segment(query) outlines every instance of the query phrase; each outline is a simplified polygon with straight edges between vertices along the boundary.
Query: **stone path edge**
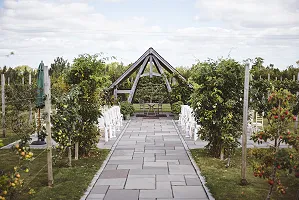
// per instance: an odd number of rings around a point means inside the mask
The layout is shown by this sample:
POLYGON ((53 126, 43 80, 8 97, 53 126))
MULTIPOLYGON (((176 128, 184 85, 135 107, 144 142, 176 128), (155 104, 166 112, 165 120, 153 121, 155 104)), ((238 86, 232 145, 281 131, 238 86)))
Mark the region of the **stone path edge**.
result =
POLYGON ((208 196, 209 200, 215 200, 214 198, 207 187, 206 188, 206 183, 205 179, 201 174, 200 170, 197 165, 191 154, 190 150, 187 144, 181 134, 181 133, 178 128, 174 120, 172 120, 174 126, 180 138, 181 142, 182 142, 188 156, 191 162, 194 169, 195 169, 196 173, 198 176, 201 182, 207 196, 208 196))
POLYGON ((84 194, 80 199, 81 200, 86 200, 86 199, 90 193, 95 184, 99 178, 102 172, 106 166, 116 147, 118 143, 122 137, 125 132, 131 121, 131 120, 126 124, 125 128, 122 131, 117 139, 114 143, 108 155, 104 161, 102 165, 95 175, 94 176, 91 182, 86 190, 84 194))

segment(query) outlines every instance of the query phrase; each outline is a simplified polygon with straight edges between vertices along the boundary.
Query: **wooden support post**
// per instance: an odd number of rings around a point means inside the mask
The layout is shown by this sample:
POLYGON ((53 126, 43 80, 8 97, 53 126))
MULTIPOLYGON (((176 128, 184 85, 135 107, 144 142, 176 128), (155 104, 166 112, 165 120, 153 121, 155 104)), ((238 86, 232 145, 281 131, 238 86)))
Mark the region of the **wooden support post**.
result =
POLYGON ((10 85, 10 77, 8 77, 8 81, 7 84, 10 85))
MULTIPOLYGON (((29 124, 32 124, 32 110, 31 99, 29 102, 30 106, 29 104, 30 109, 29 107, 30 110, 29 111, 29 124)), ((31 72, 29 72, 29 83, 30 87, 32 83, 31 76, 31 72)))
POLYGON ((25 84, 25 80, 23 75, 22 80, 22 84, 24 85, 25 84))
POLYGON ((293 75, 293 81, 296 81, 295 75, 293 75))
POLYGON ((2 100, 2 133, 3 137, 6 137, 6 131, 5 116, 5 76, 3 73, 1 76, 1 84, 2 100))
POLYGON ((268 72, 268 81, 270 81, 270 74, 268 72))
POLYGON ((282 81, 282 76, 280 76, 280 81, 282 81))
POLYGON ((247 63, 245 67, 245 76, 244 91, 244 95, 243 114, 243 126, 242 145, 242 158, 241 177, 241 184, 244 185, 248 184, 247 180, 246 179, 246 170, 247 164, 246 160, 247 156, 247 135, 248 117, 248 102, 249 84, 249 63, 247 63))
POLYGON ((114 91, 114 102, 116 105, 117 101, 117 97, 118 99, 117 92, 117 88, 115 86, 114 91))
POLYGON ((48 66, 44 66, 44 91, 46 98, 45 103, 46 121, 45 119, 46 125, 46 131, 47 135, 46 139, 47 143, 47 154, 48 174, 48 186, 52 187, 54 182, 53 178, 52 155, 52 146, 51 127, 50 119, 51 111, 51 98, 50 85, 51 87, 50 80, 48 66))
POLYGON ((131 103, 134 96, 135 91, 141 75, 145 68, 149 60, 149 56, 148 58, 147 56, 143 63, 138 72, 132 87, 130 93, 128 100, 129 103, 131 103))

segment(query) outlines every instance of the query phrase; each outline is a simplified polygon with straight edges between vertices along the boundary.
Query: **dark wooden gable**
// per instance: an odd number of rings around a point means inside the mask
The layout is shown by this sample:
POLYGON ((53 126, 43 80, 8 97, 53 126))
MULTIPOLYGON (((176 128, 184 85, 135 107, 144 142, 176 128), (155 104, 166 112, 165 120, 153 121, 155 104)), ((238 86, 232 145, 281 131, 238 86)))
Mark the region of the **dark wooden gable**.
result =
POLYGON ((178 75, 181 79, 185 80, 185 78, 173 67, 160 55, 151 47, 134 63, 113 83, 110 85, 109 89, 114 89, 114 95, 117 99, 117 94, 124 93, 129 93, 128 103, 129 102, 131 103, 135 93, 140 77, 147 76, 161 76, 164 78, 167 89, 170 93, 171 87, 165 74, 164 75, 164 70, 168 71, 171 74, 178 74, 178 75), (137 69, 138 71, 137 76, 131 89, 125 90, 118 90, 118 85, 125 80, 131 76, 137 69), (150 72, 148 73, 144 73, 144 71, 148 63, 150 63, 150 72), (158 73, 153 72, 153 67, 156 67, 158 73))

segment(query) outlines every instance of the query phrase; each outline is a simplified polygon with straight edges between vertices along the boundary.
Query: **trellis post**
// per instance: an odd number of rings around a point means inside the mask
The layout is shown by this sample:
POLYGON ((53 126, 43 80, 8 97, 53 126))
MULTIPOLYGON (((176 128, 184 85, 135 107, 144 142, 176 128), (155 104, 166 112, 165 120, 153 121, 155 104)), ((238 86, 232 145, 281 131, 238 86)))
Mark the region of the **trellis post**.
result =
MULTIPOLYGON (((29 124, 32 124, 32 110, 31 99, 29 102, 30 106, 29 104, 30 107, 29 110, 30 108, 29 113, 29 124)), ((31 81, 32 76, 31 78, 31 72, 29 72, 29 85, 31 90, 32 79, 31 81)))
POLYGON ((245 66, 245 73, 244 92, 244 99, 243 110, 243 126, 242 145, 242 158, 241 177, 241 184, 244 185, 248 184, 247 180, 246 179, 246 168, 247 150, 247 135, 248 117, 248 102, 249 84, 249 64, 248 62, 245 66))
POLYGON ((3 74, 1 74, 1 84, 2 100, 2 133, 3 137, 6 137, 6 132, 5 117, 5 75, 3 74))
MULTIPOLYGON (((298 113, 296 116, 295 127, 294 125, 295 133, 297 133, 298 123, 298 113)), ((299 84, 299 72, 297 75, 297 84, 299 84)), ((299 93, 299 92, 296 92, 296 96, 298 99, 299 93)), ((295 75, 294 76, 295 78, 295 75)))
POLYGON ((52 187, 53 185, 53 176, 52 157, 52 146, 51 127, 50 119, 51 111, 51 103, 50 80, 48 68, 48 66, 44 66, 44 91, 46 98, 45 103, 46 121, 45 119, 46 124, 46 128, 47 138, 46 137, 47 145, 47 156, 48 174, 48 186, 52 187))

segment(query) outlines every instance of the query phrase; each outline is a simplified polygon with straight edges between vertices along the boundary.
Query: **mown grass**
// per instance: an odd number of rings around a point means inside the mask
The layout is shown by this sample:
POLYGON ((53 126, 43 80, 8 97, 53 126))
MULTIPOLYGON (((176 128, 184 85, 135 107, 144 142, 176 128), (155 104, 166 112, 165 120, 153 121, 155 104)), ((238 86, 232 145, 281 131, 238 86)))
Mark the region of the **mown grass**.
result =
MULTIPOLYGON (((171 112, 171 108, 170 104, 163 104, 162 107, 162 112, 171 112)), ((133 104, 133 106, 135 110, 135 112, 141 112, 144 111, 140 109, 140 105, 138 104, 133 104)))
POLYGON ((12 132, 11 130, 7 129, 6 130, 6 137, 3 137, 2 132, 2 128, 0 131, 0 141, 1 139, 4 146, 14 142, 20 139, 20 136, 12 132))
MULTIPOLYGON (((206 178, 207 186, 215 199, 220 200, 262 200, 266 199, 269 187, 267 180, 262 178, 258 178, 253 176, 253 172, 250 163, 253 159, 253 158, 248 157, 247 178, 249 185, 243 186, 240 185, 241 175, 241 150, 239 149, 237 150, 236 155, 232 156, 231 165, 228 169, 225 166, 227 162, 214 158, 209 156, 206 150, 202 149, 193 149, 191 151, 192 155, 200 169, 203 176, 206 178)), ((281 195, 274 191, 273 194, 273 199, 282 200, 295 200, 296 194, 299 187, 299 179, 294 177, 294 173, 287 176, 285 173, 282 177, 282 182, 288 187, 286 195, 281 195)))
MULTIPOLYGON (((61 200, 78 199, 81 197, 91 181, 94 175, 99 169, 109 152, 109 150, 99 150, 90 157, 85 157, 78 160, 73 160, 72 167, 67 167, 65 162, 62 161, 53 166, 54 181, 54 185, 51 189, 46 185, 48 184, 47 177, 46 155, 46 151, 42 150, 33 150, 34 155, 36 156, 40 154, 31 164, 29 173, 22 173, 21 175, 25 180, 25 188, 21 195, 16 196, 16 199, 21 200, 29 199, 38 200, 44 200, 57 199, 61 200), (34 189, 37 192, 33 195, 28 195, 28 189, 29 187, 34 189), (39 175, 37 173, 40 171, 39 175)), ((18 163, 18 157, 13 153, 9 150, 0 150, 0 169, 7 171, 12 170, 14 166, 18 163)))

